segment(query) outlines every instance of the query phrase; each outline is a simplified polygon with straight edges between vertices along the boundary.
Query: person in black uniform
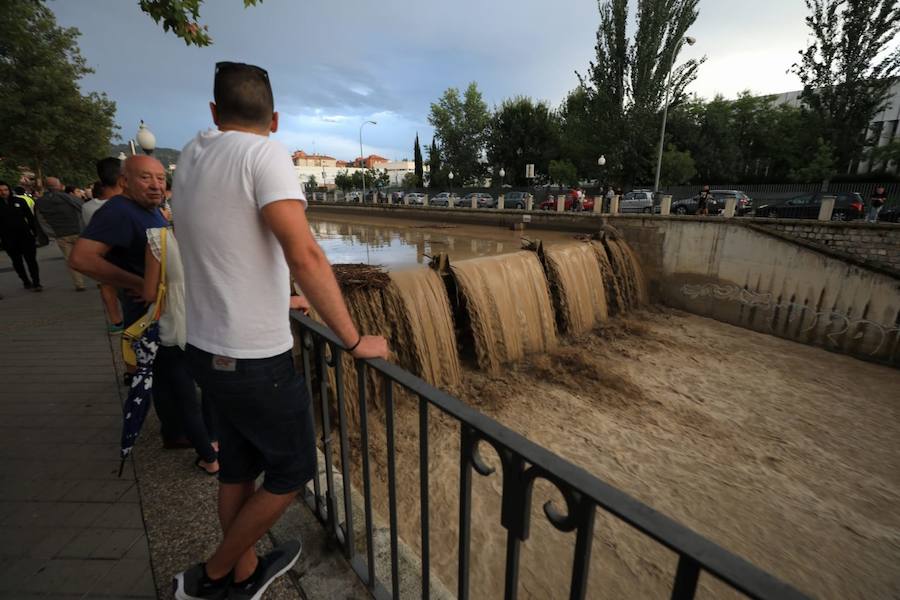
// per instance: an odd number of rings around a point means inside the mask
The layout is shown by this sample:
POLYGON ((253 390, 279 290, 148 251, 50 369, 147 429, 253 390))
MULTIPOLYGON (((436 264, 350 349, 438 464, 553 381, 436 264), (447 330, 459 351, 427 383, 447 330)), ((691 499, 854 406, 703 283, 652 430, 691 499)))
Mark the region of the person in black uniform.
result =
POLYGON ((5 182, 0 182, 0 242, 12 261, 14 269, 22 281, 25 288, 37 291, 42 291, 36 254, 38 231, 37 222, 25 199, 12 194, 10 186, 5 182))

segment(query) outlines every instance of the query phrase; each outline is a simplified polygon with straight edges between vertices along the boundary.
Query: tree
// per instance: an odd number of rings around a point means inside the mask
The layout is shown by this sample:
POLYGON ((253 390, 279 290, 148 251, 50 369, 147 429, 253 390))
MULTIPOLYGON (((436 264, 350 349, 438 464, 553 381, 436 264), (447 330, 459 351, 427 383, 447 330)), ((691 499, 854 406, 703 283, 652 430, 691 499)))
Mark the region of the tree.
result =
MULTIPOLYGON (((152 17, 157 24, 161 24, 165 31, 172 31, 188 45, 195 45, 201 47, 211 45, 212 39, 208 33, 208 27, 198 23, 200 7, 204 0, 139 0, 140 9, 152 17)), ((261 3, 263 0, 243 0, 245 8, 261 3)))
POLYGON ((896 138, 887 144, 870 148, 868 152, 867 157, 874 167, 872 170, 886 170, 893 162, 893 165, 900 165, 900 139, 896 138))
POLYGON ((86 75, 92 72, 81 55, 76 41, 80 33, 76 28, 59 28, 52 12, 42 2, 34 0, 8 0, 0 14, 0 101, 0 155, 11 164, 31 167, 39 181, 43 175, 56 175, 65 181, 83 184, 96 178, 94 162, 108 153, 110 141, 117 128, 114 123, 115 104, 102 93, 81 94, 78 82, 86 75))
POLYGON ((793 178, 799 181, 808 182, 820 182, 829 180, 835 174, 835 151, 829 142, 819 138, 817 142, 816 152, 808 164, 794 173, 793 178))
POLYGON ((433 138, 429 151, 429 156, 428 160, 429 168, 429 188, 438 189, 446 186, 446 174, 442 169, 442 160, 440 150, 436 143, 436 140, 433 138))
POLYGON ((668 186, 682 185, 688 183, 696 174, 695 162, 689 151, 679 151, 674 145, 670 144, 664 153, 662 158, 661 175, 661 185, 668 186))
POLYGON ((415 171, 414 174, 416 178, 414 187, 418 189, 424 188, 424 170, 422 153, 420 147, 418 134, 416 134, 414 149, 414 167, 415 171))
POLYGON ((406 173, 403 178, 401 185, 405 190, 418 189, 418 176, 414 173, 406 173))
POLYGON ((307 189, 314 189, 319 186, 318 185, 315 175, 310 175, 308 178, 306 185, 307 189))
MULTIPOLYGON (((584 112, 582 126, 594 129, 594 155, 602 151, 608 160, 606 170, 626 184, 639 180, 649 180, 655 167, 655 149, 658 142, 658 113, 662 107, 670 68, 679 53, 685 35, 698 16, 698 0, 640 0, 635 11, 636 25, 633 41, 627 35, 628 0, 598 0, 600 18, 595 47, 596 60, 591 62, 586 75, 577 74, 585 96, 582 102, 570 104, 566 118, 573 119, 572 109, 580 107, 584 112)), ((674 69, 671 80, 671 104, 679 104, 686 86, 694 80, 699 66, 705 59, 688 61, 674 69)), ((582 138, 593 137, 583 132, 582 138)))
POLYGON ((457 88, 448 88, 437 103, 432 103, 428 121, 435 129, 435 135, 440 140, 443 159, 461 185, 477 184, 483 178, 486 172, 482 157, 485 145, 487 131, 490 121, 490 114, 476 83, 472 82, 461 97, 457 88))
POLYGON ((489 163, 495 166, 496 170, 503 167, 507 174, 507 180, 512 181, 514 185, 527 185, 528 181, 525 177, 525 166, 530 163, 535 165, 536 173, 547 175, 550 161, 560 157, 560 123, 558 115, 545 102, 535 102, 528 97, 520 97, 504 100, 492 116, 487 141, 487 154, 489 163))
POLYGON ((343 171, 338 173, 335 177, 335 185, 340 189, 345 192, 351 190, 354 186, 353 180, 349 173, 347 169, 343 171))
POLYGON ((549 180, 560 186, 574 186, 578 184, 577 170, 574 164, 567 160, 550 160, 548 167, 549 180))
POLYGON ((884 109, 892 86, 900 71, 900 47, 893 47, 900 30, 900 7, 897 0, 805 0, 810 13, 806 20, 813 37, 808 47, 800 52, 800 61, 792 66, 793 72, 799 76, 804 85, 801 97, 804 107, 816 117, 825 140, 833 147, 837 164, 841 171, 851 172, 854 161, 860 157, 868 124, 877 113, 884 109))

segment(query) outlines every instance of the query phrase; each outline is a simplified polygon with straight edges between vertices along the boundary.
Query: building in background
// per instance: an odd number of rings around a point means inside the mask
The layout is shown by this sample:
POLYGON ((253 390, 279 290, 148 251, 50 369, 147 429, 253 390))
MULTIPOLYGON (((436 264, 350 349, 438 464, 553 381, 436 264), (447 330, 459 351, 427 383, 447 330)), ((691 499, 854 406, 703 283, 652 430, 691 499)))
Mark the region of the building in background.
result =
MULTIPOLYGON (((314 154, 308 154, 301 150, 293 152, 292 158, 298 178, 304 185, 309 181, 310 177, 314 177, 317 185, 333 188, 335 183, 335 176, 346 171, 349 175, 362 170, 364 164, 366 169, 371 169, 388 174, 390 187, 402 187, 404 177, 408 174, 415 172, 415 162, 411 160, 400 160, 392 161, 377 155, 370 155, 366 157, 358 157, 350 162, 340 160, 326 155, 314 154)), ((428 165, 423 168, 428 173, 428 165)))

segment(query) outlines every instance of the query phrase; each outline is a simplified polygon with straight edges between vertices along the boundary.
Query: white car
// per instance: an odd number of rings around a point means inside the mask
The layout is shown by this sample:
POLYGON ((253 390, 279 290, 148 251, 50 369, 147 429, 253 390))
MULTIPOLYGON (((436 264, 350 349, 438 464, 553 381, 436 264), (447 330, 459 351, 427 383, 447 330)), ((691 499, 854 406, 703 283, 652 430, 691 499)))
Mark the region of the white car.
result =
POLYGON ((634 190, 623 195, 619 204, 619 211, 622 213, 652 213, 653 209, 653 192, 646 190, 634 190))
POLYGON ((424 193, 416 193, 407 193, 404 197, 404 204, 411 205, 424 205, 425 195, 424 193))

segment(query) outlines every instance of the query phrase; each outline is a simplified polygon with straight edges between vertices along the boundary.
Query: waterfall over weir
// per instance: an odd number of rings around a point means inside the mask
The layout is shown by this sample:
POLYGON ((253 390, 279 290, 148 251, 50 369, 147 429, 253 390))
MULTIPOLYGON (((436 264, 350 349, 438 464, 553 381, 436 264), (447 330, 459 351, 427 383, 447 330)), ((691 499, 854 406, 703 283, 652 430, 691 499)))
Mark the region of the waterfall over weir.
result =
POLYGON ((519 360, 527 353, 553 349, 557 344, 555 321, 547 281, 537 254, 530 251, 522 251, 511 254, 479 258, 454 263, 452 270, 470 322, 478 367, 496 373, 502 364, 519 360))
POLYGON ((608 310, 603 273, 595 250, 590 243, 579 242, 568 245, 548 248, 544 250, 548 278, 550 282, 558 312, 558 320, 566 332, 572 334, 579 334, 589 332, 598 324, 608 319, 608 310))

